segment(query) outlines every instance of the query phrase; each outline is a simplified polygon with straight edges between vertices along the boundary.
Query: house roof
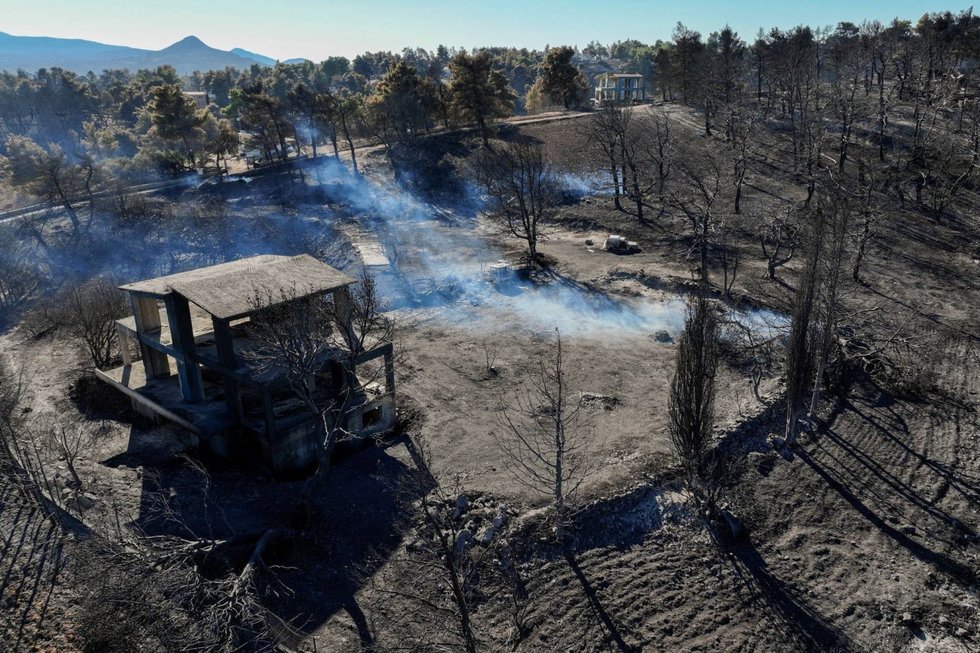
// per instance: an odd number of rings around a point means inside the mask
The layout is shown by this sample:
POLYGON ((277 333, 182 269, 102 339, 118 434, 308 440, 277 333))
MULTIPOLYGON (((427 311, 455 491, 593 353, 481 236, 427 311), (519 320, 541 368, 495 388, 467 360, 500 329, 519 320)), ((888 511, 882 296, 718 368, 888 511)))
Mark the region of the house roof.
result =
POLYGON ((261 309, 298 298, 335 290, 352 284, 356 280, 306 254, 297 256, 262 255, 120 286, 122 290, 159 297, 174 293, 181 295, 208 313, 220 319, 232 319, 253 313, 261 309))
POLYGON ((638 73, 625 73, 610 72, 599 75, 599 77, 627 78, 643 78, 643 75, 638 73))

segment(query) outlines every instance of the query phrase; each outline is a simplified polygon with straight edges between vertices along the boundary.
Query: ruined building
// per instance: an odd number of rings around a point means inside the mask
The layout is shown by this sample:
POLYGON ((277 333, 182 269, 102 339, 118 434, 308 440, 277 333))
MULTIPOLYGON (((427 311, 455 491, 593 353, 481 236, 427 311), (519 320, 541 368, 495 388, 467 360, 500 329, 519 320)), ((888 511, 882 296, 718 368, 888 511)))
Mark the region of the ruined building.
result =
MULTIPOLYGON (((250 340, 249 322, 253 316, 289 302, 328 297, 338 312, 349 306, 351 278, 312 257, 264 255, 120 286, 130 296, 133 316, 116 322, 124 366, 107 371, 97 371, 99 378, 129 395, 137 412, 157 420, 166 419, 197 434, 205 445, 220 454, 243 452, 263 461, 276 472, 294 471, 311 465, 316 459, 320 439, 312 416, 290 389, 283 370, 256 363, 249 353, 257 344, 250 340)), ((340 392, 351 392, 354 398, 340 417, 344 430, 358 438, 387 431, 395 422, 393 351, 390 341, 356 356, 354 369, 348 369, 351 358, 338 349, 323 356, 322 369, 310 381, 326 403, 340 392), (358 370, 367 363, 382 371, 377 382, 359 380, 358 370)))

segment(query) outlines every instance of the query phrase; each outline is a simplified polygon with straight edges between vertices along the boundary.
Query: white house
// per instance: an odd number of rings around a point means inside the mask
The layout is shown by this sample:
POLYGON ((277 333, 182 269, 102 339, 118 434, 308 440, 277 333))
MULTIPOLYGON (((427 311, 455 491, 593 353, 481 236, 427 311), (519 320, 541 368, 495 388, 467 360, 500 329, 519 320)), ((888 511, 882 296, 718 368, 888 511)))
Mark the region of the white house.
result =
POLYGON ((637 73, 606 73, 596 77, 595 96, 595 104, 600 106, 603 102, 614 101, 637 102, 645 100, 645 81, 642 75, 637 73))

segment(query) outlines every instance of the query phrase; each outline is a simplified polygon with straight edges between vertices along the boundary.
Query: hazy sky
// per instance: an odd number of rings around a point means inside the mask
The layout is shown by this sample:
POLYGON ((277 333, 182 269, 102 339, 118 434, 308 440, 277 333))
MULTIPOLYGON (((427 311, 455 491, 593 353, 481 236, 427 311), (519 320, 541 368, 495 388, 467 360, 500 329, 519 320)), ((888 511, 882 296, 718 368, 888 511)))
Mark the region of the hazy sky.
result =
POLYGON ((847 20, 906 18, 915 20, 925 12, 966 8, 932 1, 900 0, 603 0, 349 0, 154 0, 0 0, 0 31, 21 35, 40 35, 86 39, 158 50, 192 33, 217 49, 240 47, 277 58, 306 57, 317 61, 331 55, 351 56, 366 50, 400 50, 405 46, 432 48, 439 44, 467 47, 490 45, 542 48, 547 44, 585 44, 594 38, 604 43, 632 37, 647 42, 668 38, 678 20, 706 35, 728 23, 749 41, 760 27, 824 26, 847 20))

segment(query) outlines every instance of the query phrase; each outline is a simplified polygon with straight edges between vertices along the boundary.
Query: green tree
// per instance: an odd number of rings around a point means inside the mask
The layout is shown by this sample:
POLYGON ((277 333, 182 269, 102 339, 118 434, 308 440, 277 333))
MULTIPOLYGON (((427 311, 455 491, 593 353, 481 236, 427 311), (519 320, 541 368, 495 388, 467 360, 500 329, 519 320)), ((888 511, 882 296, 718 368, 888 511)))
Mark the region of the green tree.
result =
POLYGON ((244 88, 233 90, 231 106, 236 109, 240 124, 251 132, 251 142, 270 154, 276 152, 281 161, 285 161, 288 153, 287 138, 293 136, 293 128, 288 116, 287 108, 281 100, 270 93, 263 84, 260 82, 244 88))
POLYGON ((413 137, 428 126, 428 110, 434 103, 427 96, 431 89, 418 74, 416 69, 400 60, 382 78, 366 103, 369 121, 377 134, 389 147, 395 141, 413 137))
POLYGON ((0 159, 0 171, 10 186, 21 189, 53 206, 63 207, 76 232, 81 228, 76 206, 79 199, 88 198, 91 212, 92 206, 92 183, 97 169, 91 157, 83 156, 74 160, 70 158, 55 144, 48 150, 43 149, 29 138, 21 136, 11 136, 6 143, 7 157, 0 159))
POLYGON ((343 75, 350 70, 350 62, 347 58, 340 56, 332 56, 319 63, 320 71, 327 81, 331 81, 336 77, 343 75))
POLYGON ((573 65, 572 60, 575 53, 574 49, 568 46, 563 46, 549 49, 541 68, 541 82, 542 88, 555 102, 560 104, 567 110, 584 102, 589 93, 584 75, 573 65))
POLYGON ((465 121, 475 122, 478 126, 485 146, 489 146, 489 131, 487 122, 495 118, 502 118, 511 115, 514 106, 515 96, 502 72, 494 68, 492 58, 489 52, 484 51, 473 55, 461 52, 450 63, 452 77, 450 88, 452 109, 465 121))
POLYGON ((223 161, 227 173, 227 156, 237 154, 240 142, 239 135, 230 121, 226 119, 216 120, 209 115, 209 119, 205 124, 205 137, 204 150, 207 155, 215 157, 216 165, 220 168, 223 161))
POLYGON ((363 121, 365 102, 363 94, 351 92, 343 87, 336 92, 330 95, 330 110, 334 121, 344 135, 348 148, 354 174, 358 173, 356 150, 353 140, 354 127, 363 121))
POLYGON ((194 152, 193 143, 200 141, 203 136, 204 112, 197 110, 194 101, 184 95, 177 85, 166 84, 153 89, 148 107, 153 133, 165 143, 180 143, 190 164, 194 166, 194 152))

